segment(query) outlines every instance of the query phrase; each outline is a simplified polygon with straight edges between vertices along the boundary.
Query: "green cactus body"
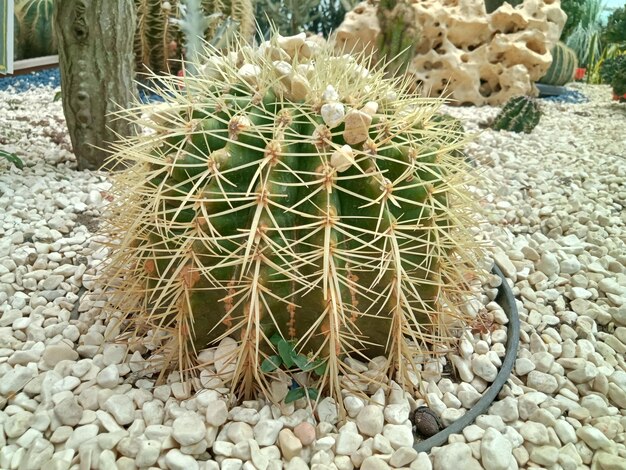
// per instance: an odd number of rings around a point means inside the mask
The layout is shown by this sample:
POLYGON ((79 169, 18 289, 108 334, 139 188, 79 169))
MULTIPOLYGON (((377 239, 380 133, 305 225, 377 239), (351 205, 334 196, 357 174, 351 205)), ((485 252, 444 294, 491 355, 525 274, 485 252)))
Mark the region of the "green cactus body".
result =
POLYGON ((329 50, 318 51, 300 35, 240 50, 237 58, 209 57, 197 76, 186 77, 182 94, 175 78, 165 78, 171 93, 162 92, 165 100, 145 122, 154 132, 122 142, 117 157, 131 163, 128 169, 113 176, 116 202, 110 206, 109 235, 115 240, 111 263, 102 277, 114 291, 112 306, 124 312, 137 339, 145 336, 145 329, 157 331, 150 338, 161 338, 156 354, 165 363, 172 361, 188 372, 195 364, 197 351, 216 345, 227 336, 235 340, 233 390, 249 398, 257 388, 268 391, 268 376, 259 369, 260 362, 276 352, 270 338, 276 334, 294 342, 297 352, 328 362, 320 384, 341 402, 339 375, 361 376, 344 361, 348 354, 358 359, 387 355, 387 368, 378 379, 381 383, 388 372, 409 389, 415 385, 410 379, 415 354, 439 350, 448 338, 447 328, 461 316, 455 307, 467 291, 466 277, 479 252, 471 228, 470 199, 463 190, 468 177, 467 165, 451 153, 456 149, 447 139, 448 124, 432 119, 439 103, 396 90, 381 72, 369 73, 348 56, 334 57, 329 50), (273 61, 280 43, 290 61, 273 61))
POLYGON ((547 72, 539 81, 540 83, 557 86, 562 86, 572 81, 578 63, 576 53, 560 41, 554 47, 551 52, 553 60, 547 72))
POLYGON ((491 126, 494 130, 506 130, 512 132, 516 132, 531 133, 534 128, 538 124, 541 117, 541 112, 538 105, 534 99, 524 96, 512 98, 508 101, 494 120, 491 126))
POLYGON ((56 54, 56 40, 54 32, 52 17, 53 13, 54 0, 16 0, 14 8, 15 24, 15 59, 17 60, 52 55, 56 54))

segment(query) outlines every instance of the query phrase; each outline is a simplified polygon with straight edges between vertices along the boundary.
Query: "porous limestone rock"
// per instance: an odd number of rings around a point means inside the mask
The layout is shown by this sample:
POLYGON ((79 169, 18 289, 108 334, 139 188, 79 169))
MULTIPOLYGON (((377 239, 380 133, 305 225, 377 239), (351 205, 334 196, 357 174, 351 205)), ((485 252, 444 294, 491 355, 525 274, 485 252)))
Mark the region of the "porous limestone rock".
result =
MULTIPOLYGON (((415 56, 408 70, 416 78, 416 84, 421 86, 424 94, 431 96, 444 95, 457 104, 498 105, 505 103, 510 97, 524 95, 538 95, 534 83, 545 74, 552 61, 551 49, 558 40, 567 17, 560 7, 560 0, 526 0, 515 8, 507 3, 487 15, 483 0, 410 0, 416 12, 416 19, 422 32, 422 38, 415 46, 415 56)), ((351 12, 347 13, 335 36, 337 50, 353 53, 371 53, 375 47, 380 30, 375 3, 371 1, 358 4, 351 12)))

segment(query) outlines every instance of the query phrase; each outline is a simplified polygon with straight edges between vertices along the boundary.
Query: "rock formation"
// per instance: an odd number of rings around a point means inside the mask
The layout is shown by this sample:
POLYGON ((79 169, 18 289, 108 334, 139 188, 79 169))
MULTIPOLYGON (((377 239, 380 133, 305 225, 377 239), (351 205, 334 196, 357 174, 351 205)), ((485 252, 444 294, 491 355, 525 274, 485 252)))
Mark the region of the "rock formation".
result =
MULTIPOLYGON (((552 60, 550 51, 559 38, 567 16, 560 8, 560 0, 526 0, 515 8, 506 2, 491 14, 487 14, 483 0, 412 0, 412 5, 416 12, 416 18, 422 31, 422 38, 415 46, 415 55, 408 72, 415 76, 416 84, 421 85, 424 94, 431 96, 445 95, 457 104, 500 105, 513 96, 538 94, 533 83, 545 74, 552 60)), ((349 12, 336 33, 336 47, 347 52, 372 52, 380 32, 375 3, 362 2, 349 12)))

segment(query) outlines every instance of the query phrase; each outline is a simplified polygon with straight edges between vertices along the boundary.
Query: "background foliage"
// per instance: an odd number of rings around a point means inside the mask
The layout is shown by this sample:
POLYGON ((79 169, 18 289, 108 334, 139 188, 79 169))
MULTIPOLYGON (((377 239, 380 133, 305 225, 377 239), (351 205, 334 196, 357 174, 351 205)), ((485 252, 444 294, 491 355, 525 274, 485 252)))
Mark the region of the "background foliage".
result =
POLYGON ((561 8, 567 15, 567 20, 561 35, 561 40, 563 41, 568 38, 573 31, 580 22, 582 18, 584 7, 586 0, 561 0, 561 8))
POLYGON ((615 10, 608 19, 607 24, 602 33, 602 39, 605 44, 614 43, 626 43, 626 6, 615 10))
POLYGON ((326 37, 341 24, 347 11, 351 10, 358 2, 358 0, 256 0, 256 17, 259 27, 259 34, 267 38, 271 29, 270 24, 273 24, 281 35, 294 35, 302 32, 321 33, 326 37))
POLYGON ((574 27, 571 33, 567 38, 565 42, 567 46, 573 49, 576 53, 580 67, 592 68, 599 61, 602 51, 601 36, 602 28, 601 16, 604 8, 604 4, 602 0, 587 0, 583 5, 581 12, 580 21, 574 27))

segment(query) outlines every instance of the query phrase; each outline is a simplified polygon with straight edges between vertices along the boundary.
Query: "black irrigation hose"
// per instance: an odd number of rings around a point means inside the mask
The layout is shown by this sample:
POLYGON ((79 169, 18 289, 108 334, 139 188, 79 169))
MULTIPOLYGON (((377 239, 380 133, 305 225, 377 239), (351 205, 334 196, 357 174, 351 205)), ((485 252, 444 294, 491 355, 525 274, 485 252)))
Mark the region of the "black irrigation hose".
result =
POLYGON ((506 351, 501 367, 495 380, 479 400, 467 413, 443 430, 428 439, 415 443, 413 447, 417 452, 429 452, 432 447, 444 445, 451 434, 461 433, 463 429, 473 423, 476 418, 485 412, 496 398, 502 387, 509 378, 517 355, 520 333, 520 326, 518 313, 514 297, 505 277, 498 266, 494 263, 492 273, 498 275, 502 280, 495 301, 501 306, 508 317, 506 351))

